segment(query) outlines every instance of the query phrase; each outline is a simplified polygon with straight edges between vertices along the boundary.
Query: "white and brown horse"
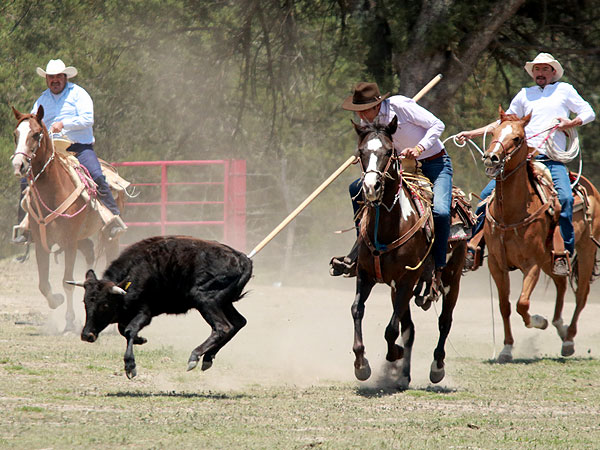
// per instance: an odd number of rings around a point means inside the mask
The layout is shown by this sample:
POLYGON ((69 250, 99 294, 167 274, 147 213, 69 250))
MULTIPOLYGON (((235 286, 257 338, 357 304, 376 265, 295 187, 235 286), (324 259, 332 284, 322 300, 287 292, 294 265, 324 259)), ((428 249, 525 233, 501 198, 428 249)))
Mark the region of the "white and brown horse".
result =
MULTIPOLYGON (((51 139, 45 126, 42 121, 44 111, 41 105, 36 114, 24 114, 12 108, 18 122, 14 132, 16 146, 12 161, 14 173, 17 177, 26 177, 29 188, 29 225, 35 248, 39 279, 39 289, 46 299, 50 308, 57 309, 64 301, 64 295, 53 292, 49 280, 49 254, 54 245, 64 252, 64 265, 63 286, 67 299, 66 322, 65 331, 75 331, 75 316, 73 306, 73 286, 64 282, 74 279, 73 272, 78 248, 85 254, 87 266, 91 266, 94 262, 93 244, 89 237, 99 232, 102 226, 99 214, 89 206, 89 199, 81 195, 83 187, 75 183, 70 174, 64 157, 55 152, 51 139)), ((103 232, 98 235, 106 251, 107 262, 113 259, 118 255, 118 239, 109 240, 103 232)), ((122 199, 118 199, 122 208, 123 204, 122 199)))
MULTIPOLYGON (((410 381, 411 354, 415 330, 411 316, 410 303, 415 286, 422 275, 431 281, 431 273, 424 273, 425 261, 430 252, 432 241, 431 231, 424 226, 432 212, 429 208, 421 215, 408 189, 401 179, 400 162, 393 145, 392 136, 397 127, 397 117, 386 125, 355 126, 358 137, 358 151, 363 173, 362 187, 365 204, 360 220, 357 269, 356 294, 352 307, 354 330, 355 375, 360 381, 370 378, 371 368, 366 357, 362 334, 362 320, 364 316, 366 300, 376 283, 384 283, 391 287, 392 316, 385 330, 387 345, 386 359, 391 366, 391 372, 400 371, 395 384, 400 388, 406 388, 410 381), (402 345, 395 343, 400 335, 400 326, 402 334, 402 345)), ((430 380, 434 383, 441 381, 445 374, 445 343, 451 328, 452 316, 458 295, 461 274, 466 253, 466 240, 456 244, 442 276, 442 281, 449 290, 443 297, 442 311, 438 321, 439 337, 430 371, 430 380)))
POLYGON ((577 332, 577 320, 586 303, 594 270, 598 240, 600 236, 600 195, 594 186, 583 176, 579 181, 588 195, 587 206, 575 210, 573 220, 576 244, 576 266, 577 288, 575 294, 576 304, 570 326, 563 325, 562 313, 568 277, 553 275, 552 269, 553 236, 559 233, 557 222, 560 205, 555 201, 551 203, 543 201, 532 183, 533 176, 528 147, 524 129, 530 119, 530 115, 521 119, 513 115, 508 115, 500 108, 501 124, 493 131, 493 139, 483 156, 486 174, 496 180, 495 192, 488 203, 484 228, 485 240, 488 246, 488 266, 498 290, 500 309, 504 326, 504 346, 498 358, 499 362, 511 362, 514 340, 511 330, 510 319, 511 309, 509 297, 510 284, 509 272, 518 269, 523 273, 523 284, 516 308, 526 327, 544 329, 549 325, 547 319, 540 315, 529 315, 530 297, 542 271, 553 280, 557 291, 554 314, 552 321, 562 341, 561 355, 566 356, 574 354, 574 338, 577 332))

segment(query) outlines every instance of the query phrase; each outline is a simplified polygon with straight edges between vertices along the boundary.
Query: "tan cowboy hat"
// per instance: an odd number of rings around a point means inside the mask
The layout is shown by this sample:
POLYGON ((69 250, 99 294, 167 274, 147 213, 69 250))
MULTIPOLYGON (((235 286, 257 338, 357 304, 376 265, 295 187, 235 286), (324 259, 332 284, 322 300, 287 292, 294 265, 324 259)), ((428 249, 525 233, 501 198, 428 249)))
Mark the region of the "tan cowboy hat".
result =
POLYGON ((382 96, 381 95, 377 84, 375 83, 359 82, 355 87, 352 95, 346 98, 342 104, 343 109, 351 111, 362 111, 367 110, 377 105, 387 98, 390 94, 389 92, 382 96))
POLYGON ((63 61, 59 59, 54 60, 50 60, 48 63, 45 71, 38 66, 36 70, 38 75, 44 78, 48 75, 55 75, 63 73, 66 74, 67 78, 71 78, 77 76, 77 69, 71 66, 66 67, 63 61))
POLYGON ((533 78, 533 74, 532 72, 534 65, 539 64, 548 64, 553 67, 555 71, 555 75, 552 82, 558 81, 563 75, 564 71, 561 65, 551 54, 547 53, 539 53, 534 60, 526 63, 524 67, 528 74, 533 78))

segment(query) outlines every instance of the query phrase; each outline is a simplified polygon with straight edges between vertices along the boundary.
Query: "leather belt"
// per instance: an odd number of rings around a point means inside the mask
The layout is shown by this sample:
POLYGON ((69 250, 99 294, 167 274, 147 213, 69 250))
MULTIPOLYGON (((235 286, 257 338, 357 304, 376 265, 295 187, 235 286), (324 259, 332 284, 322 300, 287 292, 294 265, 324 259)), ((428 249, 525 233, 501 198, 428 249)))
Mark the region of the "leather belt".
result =
POLYGON ((419 161, 431 161, 439 158, 447 154, 444 148, 442 150, 434 155, 431 156, 423 159, 419 161))

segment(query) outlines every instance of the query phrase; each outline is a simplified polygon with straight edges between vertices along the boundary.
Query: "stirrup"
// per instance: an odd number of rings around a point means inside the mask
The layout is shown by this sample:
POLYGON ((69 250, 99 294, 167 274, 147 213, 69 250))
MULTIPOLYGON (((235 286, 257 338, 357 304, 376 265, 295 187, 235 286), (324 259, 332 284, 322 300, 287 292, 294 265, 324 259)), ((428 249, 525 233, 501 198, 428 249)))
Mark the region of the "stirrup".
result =
POLYGON ((552 251, 552 274, 563 277, 569 276, 571 273, 571 263, 568 251, 562 252, 556 252, 552 251))
POLYGON ((125 232, 128 228, 120 216, 116 215, 108 222, 104 225, 103 230, 107 233, 109 240, 112 240, 121 234, 125 232))
POLYGON ((29 239, 30 233, 28 229, 24 229, 19 225, 15 225, 12 230, 12 234, 11 241, 14 244, 23 245, 29 243, 29 239))
POLYGON ((356 276, 356 260, 352 260, 347 256, 333 257, 330 262, 330 276, 338 276, 342 275, 345 277, 350 278, 356 276))
POLYGON ((475 271, 482 266, 483 260, 482 250, 480 246, 476 246, 478 247, 475 249, 468 247, 467 252, 465 259, 465 263, 463 269, 463 273, 471 271, 475 271))

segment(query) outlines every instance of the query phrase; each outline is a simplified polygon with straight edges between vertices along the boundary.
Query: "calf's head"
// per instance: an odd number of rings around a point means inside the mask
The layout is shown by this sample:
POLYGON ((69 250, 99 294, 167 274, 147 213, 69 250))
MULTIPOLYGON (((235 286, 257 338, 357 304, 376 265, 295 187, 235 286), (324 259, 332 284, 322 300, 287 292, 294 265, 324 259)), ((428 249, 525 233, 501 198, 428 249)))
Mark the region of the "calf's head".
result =
POLYGON ((86 280, 83 282, 68 282, 71 284, 84 287, 85 291, 84 299, 84 303, 86 314, 86 321, 81 334, 81 340, 89 342, 94 342, 97 338, 99 333, 112 323, 117 322, 119 312, 122 307, 123 302, 126 291, 112 282, 107 280, 98 280, 93 270, 88 270, 86 274, 86 280))

